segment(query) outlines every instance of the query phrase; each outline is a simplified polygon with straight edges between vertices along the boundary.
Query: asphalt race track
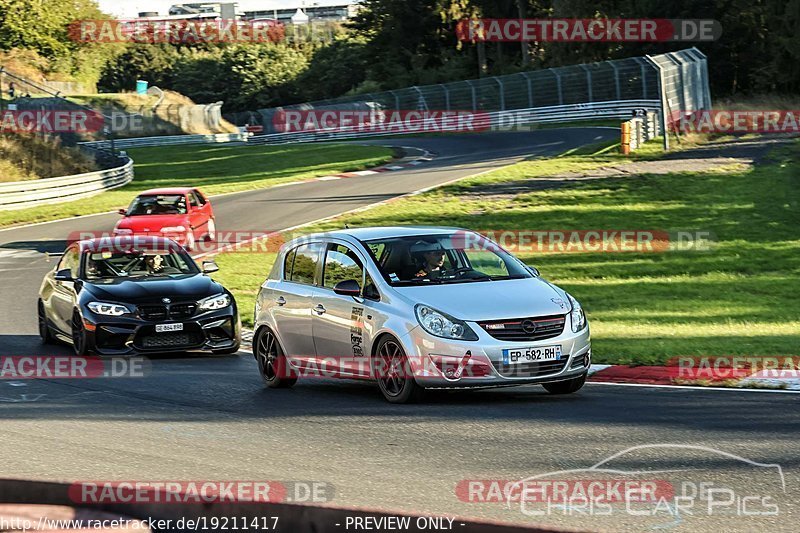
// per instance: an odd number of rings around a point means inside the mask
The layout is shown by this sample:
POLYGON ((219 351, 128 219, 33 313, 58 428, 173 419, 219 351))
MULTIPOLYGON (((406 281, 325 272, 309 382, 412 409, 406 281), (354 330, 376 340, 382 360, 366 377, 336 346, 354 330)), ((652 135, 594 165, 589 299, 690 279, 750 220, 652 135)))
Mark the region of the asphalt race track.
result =
MULTIPOLYGON (((242 352, 234 357, 151 357, 142 378, 0 381, 0 444, 3 454, 0 477, 66 480, 267 480, 327 483, 332 505, 379 508, 557 526, 568 529, 714 531, 795 531, 798 518, 796 499, 800 485, 800 396, 794 394, 621 386, 591 384, 571 397, 548 396, 540 386, 432 394, 423 405, 397 406, 385 403, 374 386, 360 382, 302 381, 292 391, 263 389, 252 355, 242 352), (680 470, 685 487, 721 488, 713 508, 662 509, 660 513, 580 512, 554 508, 536 515, 516 504, 462 502, 455 489, 471 480, 515 480, 548 473, 587 468, 615 454, 639 445, 682 445, 632 450, 608 463, 616 470, 635 472, 657 482, 675 475, 658 472, 680 470)), ((550 154, 619 134, 613 130, 588 128, 511 134, 403 139, 382 143, 421 147, 438 155, 434 160, 410 170, 331 181, 321 181, 215 198, 218 229, 278 230, 506 164, 525 156, 550 154)), ((69 347, 42 347, 37 336, 35 305, 40 279, 53 264, 43 252, 59 252, 69 232, 109 230, 118 216, 106 214, 0 231, 0 278, 3 288, 0 355, 71 354, 69 347)), ((560 472, 550 479, 575 479, 560 472)))

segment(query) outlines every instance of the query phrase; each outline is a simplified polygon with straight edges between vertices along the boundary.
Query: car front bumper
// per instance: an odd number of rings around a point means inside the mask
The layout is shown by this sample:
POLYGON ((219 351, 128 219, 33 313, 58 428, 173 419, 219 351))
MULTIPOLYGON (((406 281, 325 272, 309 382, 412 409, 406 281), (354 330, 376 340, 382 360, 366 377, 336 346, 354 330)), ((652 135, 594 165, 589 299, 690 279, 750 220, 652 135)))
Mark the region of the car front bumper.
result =
POLYGON ((590 331, 588 325, 581 331, 573 334, 568 321, 561 334, 552 338, 533 341, 511 342, 496 339, 474 323, 468 324, 479 336, 478 341, 461 341, 433 336, 418 326, 400 339, 409 357, 411 371, 417 383, 426 388, 466 388, 548 383, 576 378, 586 373, 591 363, 591 348, 590 331), (558 360, 529 363, 503 364, 503 349, 537 348, 546 346, 560 346, 562 355, 558 360))
POLYGON ((193 351, 204 352, 225 351, 234 350, 241 345, 241 325, 236 308, 232 305, 225 309, 200 313, 188 318, 179 320, 145 320, 139 317, 127 315, 119 317, 101 316, 84 309, 83 318, 89 349, 98 354, 110 356, 193 351), (181 323, 183 328, 181 332, 156 332, 156 325, 181 323))

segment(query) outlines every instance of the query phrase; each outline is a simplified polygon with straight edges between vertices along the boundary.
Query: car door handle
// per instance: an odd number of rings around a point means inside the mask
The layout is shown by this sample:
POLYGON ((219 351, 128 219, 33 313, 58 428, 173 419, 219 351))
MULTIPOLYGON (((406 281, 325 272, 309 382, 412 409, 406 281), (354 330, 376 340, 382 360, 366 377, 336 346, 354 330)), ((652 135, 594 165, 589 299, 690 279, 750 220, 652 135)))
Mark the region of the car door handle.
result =
POLYGON ((319 304, 314 308, 314 312, 320 315, 324 314, 326 311, 325 307, 321 304, 319 304))
POLYGON ((282 306, 286 304, 287 303, 286 299, 282 296, 280 296, 276 301, 277 305, 282 306))

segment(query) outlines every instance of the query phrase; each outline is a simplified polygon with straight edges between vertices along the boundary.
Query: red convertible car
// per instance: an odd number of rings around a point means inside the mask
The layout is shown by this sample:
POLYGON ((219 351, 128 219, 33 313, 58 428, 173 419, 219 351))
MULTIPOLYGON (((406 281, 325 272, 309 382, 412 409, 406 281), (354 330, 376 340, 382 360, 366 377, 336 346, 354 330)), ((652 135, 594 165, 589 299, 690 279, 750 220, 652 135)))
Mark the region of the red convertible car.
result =
POLYGON ((114 235, 142 235, 167 237, 191 250, 198 239, 207 239, 211 241, 216 240, 216 229, 214 215, 211 203, 197 188, 164 188, 145 191, 135 198, 128 208, 119 211, 124 217, 115 225, 114 235))

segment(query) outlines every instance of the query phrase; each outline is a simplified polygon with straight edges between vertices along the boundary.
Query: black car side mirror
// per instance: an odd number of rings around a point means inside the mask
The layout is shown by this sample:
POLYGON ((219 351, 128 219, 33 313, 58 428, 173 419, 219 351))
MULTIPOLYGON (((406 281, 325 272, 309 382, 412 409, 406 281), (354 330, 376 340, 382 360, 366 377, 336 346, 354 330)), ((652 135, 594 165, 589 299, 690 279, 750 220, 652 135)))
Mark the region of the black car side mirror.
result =
POLYGON ((540 272, 537 268, 529 266, 527 266, 527 268, 531 274, 535 276, 536 277, 540 277, 540 272))
POLYGON ((336 284, 333 289, 336 294, 346 296, 358 297, 361 293, 361 289, 358 283, 354 280, 345 280, 336 284))
POLYGON ((72 273, 70 269, 62 269, 55 272, 54 278, 56 281, 65 282, 73 281, 72 273))
POLYGON ((212 259, 207 261, 203 261, 202 266, 202 270, 204 274, 213 273, 219 271, 219 267, 212 259))
POLYGON ((127 210, 123 208, 122 208, 118 210, 118 214, 123 215, 121 216, 126 216, 127 214, 127 210))

